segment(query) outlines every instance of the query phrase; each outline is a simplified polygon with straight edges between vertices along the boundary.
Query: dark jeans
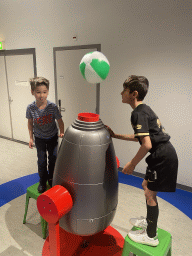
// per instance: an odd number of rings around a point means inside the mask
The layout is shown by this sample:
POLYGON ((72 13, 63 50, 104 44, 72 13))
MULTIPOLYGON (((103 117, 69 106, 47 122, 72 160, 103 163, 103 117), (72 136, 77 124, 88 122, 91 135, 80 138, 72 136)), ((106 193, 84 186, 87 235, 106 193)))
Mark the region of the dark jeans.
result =
POLYGON ((40 179, 40 184, 44 186, 46 185, 47 180, 51 180, 53 178, 53 174, 56 160, 57 156, 58 139, 58 135, 56 134, 55 136, 49 139, 42 139, 35 137, 35 144, 37 149, 38 165, 38 171, 40 179), (47 169, 47 151, 48 153, 48 172, 47 169))

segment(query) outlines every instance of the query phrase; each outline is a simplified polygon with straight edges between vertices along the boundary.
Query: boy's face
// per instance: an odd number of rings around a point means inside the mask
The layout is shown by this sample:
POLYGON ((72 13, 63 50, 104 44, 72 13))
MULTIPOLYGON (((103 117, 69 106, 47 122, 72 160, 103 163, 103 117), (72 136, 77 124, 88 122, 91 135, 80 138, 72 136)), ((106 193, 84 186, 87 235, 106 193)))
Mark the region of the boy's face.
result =
POLYGON ((132 106, 134 101, 135 101, 136 98, 137 100, 138 93, 139 92, 135 91, 131 93, 130 94, 130 89, 128 88, 123 88, 125 89, 121 92, 122 98, 122 103, 126 103, 132 106))
POLYGON ((127 88, 123 88, 125 89, 121 92, 122 98, 122 103, 125 103, 130 104, 132 97, 131 98, 132 94, 130 94, 130 90, 127 88))
POLYGON ((45 85, 40 85, 33 91, 32 92, 32 93, 35 97, 36 98, 36 102, 40 104, 41 105, 46 102, 46 101, 49 91, 45 85))

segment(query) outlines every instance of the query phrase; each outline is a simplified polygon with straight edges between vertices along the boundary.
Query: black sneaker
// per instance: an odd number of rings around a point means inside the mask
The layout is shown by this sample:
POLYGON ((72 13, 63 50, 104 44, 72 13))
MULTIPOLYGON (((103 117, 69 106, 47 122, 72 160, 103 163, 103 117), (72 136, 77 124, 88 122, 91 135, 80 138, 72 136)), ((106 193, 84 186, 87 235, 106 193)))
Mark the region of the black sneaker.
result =
POLYGON ((42 186, 40 183, 38 187, 38 192, 41 193, 45 192, 46 190, 46 186, 42 186))

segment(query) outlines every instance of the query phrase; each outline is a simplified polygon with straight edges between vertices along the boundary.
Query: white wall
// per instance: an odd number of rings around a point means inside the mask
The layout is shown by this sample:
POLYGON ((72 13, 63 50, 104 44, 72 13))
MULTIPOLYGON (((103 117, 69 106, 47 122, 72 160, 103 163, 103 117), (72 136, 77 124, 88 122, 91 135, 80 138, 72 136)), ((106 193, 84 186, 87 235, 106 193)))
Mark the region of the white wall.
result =
MULTIPOLYGON (((179 168, 178 183, 192 187, 192 160, 191 156, 192 148, 191 122, 192 118, 191 83, 192 79, 191 68, 192 59, 191 52, 192 2, 185 0, 120 0, 82 0, 0 0, 0 39, 5 41, 6 49, 36 48, 37 62, 37 72, 38 76, 44 76, 50 80, 51 84, 49 100, 55 101, 53 59, 53 47, 101 43, 101 49, 110 61, 111 67, 110 73, 106 81, 101 84, 101 119, 118 133, 134 133, 130 124, 131 107, 122 104, 120 94, 124 80, 131 74, 144 75, 149 79, 150 89, 145 102, 151 106, 158 115, 166 130, 172 136, 171 140, 177 151, 180 163, 179 168), (77 35, 78 41, 73 43, 72 36, 77 35)), ((132 158, 139 148, 139 144, 135 143, 114 140, 116 153, 120 160, 122 168, 132 158)), ((137 166, 136 171, 145 173, 145 164, 144 160, 137 166)))

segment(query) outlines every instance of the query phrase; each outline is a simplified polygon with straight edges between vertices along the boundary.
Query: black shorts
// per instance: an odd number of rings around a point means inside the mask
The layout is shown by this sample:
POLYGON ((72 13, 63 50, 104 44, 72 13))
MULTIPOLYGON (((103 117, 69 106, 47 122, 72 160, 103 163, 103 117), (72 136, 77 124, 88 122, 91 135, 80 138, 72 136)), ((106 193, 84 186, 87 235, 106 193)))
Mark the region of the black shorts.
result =
POLYGON ((170 192, 175 192, 176 188, 177 175, 178 169, 178 160, 176 152, 174 148, 170 142, 165 142, 167 143, 162 143, 155 151, 146 158, 146 162, 148 165, 146 173, 145 178, 148 182, 147 188, 153 191, 170 192))

